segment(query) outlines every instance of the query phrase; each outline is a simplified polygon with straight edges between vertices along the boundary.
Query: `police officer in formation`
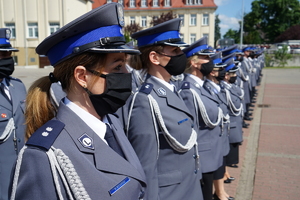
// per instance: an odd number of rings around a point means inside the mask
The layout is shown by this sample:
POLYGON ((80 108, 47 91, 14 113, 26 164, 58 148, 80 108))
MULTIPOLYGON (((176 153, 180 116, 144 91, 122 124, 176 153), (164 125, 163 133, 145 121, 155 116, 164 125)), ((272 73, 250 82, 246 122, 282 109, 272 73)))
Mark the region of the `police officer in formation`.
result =
MULTIPOLYGON (((239 159, 239 146, 243 140, 241 128, 246 126, 244 120, 251 120, 251 106, 255 103, 256 87, 260 82, 264 59, 262 53, 251 47, 244 48, 243 52, 235 45, 218 52, 208 46, 206 36, 190 45, 185 44, 179 37, 181 19, 176 18, 142 31, 135 33, 130 37, 137 40, 138 50, 127 47, 121 30, 124 25, 123 10, 121 4, 111 3, 95 9, 69 23, 47 38, 37 47, 36 52, 41 55, 47 55, 54 68, 54 72, 34 82, 28 92, 26 111, 26 134, 28 141, 20 152, 14 168, 9 192, 12 199, 111 199, 188 200, 235 199, 225 192, 224 184, 235 180, 226 171, 226 166, 237 166, 239 159), (132 54, 127 67, 126 54, 132 54), (125 73, 130 69, 132 74, 125 73)), ((24 134, 24 120, 12 116, 16 110, 20 112, 26 94, 25 88, 20 81, 11 78, 6 62, 0 60, 0 80, 7 88, 19 85, 23 86, 23 97, 15 101, 13 93, 9 90, 10 95, 4 96, 7 92, 0 93, 0 98, 6 101, 5 105, 0 104, 2 124, 9 124, 12 118, 16 128, 1 136, 0 146, 11 144, 14 156, 7 167, 11 170, 24 137, 20 136, 18 132, 21 126, 24 134)), ((7 125, 0 125, 5 131, 7 125)), ((13 50, 9 45, 5 44, 7 48, 13 50)), ((9 199, 7 195, 1 198, 9 199)), ((2 47, 0 43, 0 57, 2 47)))
POLYGON ((146 180, 144 172, 139 160, 125 135, 118 119, 112 114, 119 108, 124 105, 131 92, 131 75, 126 73, 125 62, 125 53, 134 54, 139 54, 139 51, 125 46, 125 40, 121 30, 124 25, 123 16, 123 9, 121 5, 116 3, 111 3, 97 8, 76 19, 48 37, 37 47, 36 52, 41 55, 47 55, 54 68, 53 73, 36 81, 28 93, 34 93, 33 98, 27 99, 27 104, 33 105, 32 109, 26 111, 33 116, 27 119, 27 125, 36 130, 32 133, 19 155, 16 165, 12 184, 11 199, 104 199, 121 199, 132 200, 144 199, 146 180), (67 96, 61 100, 57 110, 51 105, 49 90, 52 82, 60 82, 67 96))
POLYGON ((180 47, 187 45, 180 40, 179 33, 181 19, 176 18, 153 27, 133 34, 131 37, 137 40, 141 55, 135 59, 140 61, 129 64, 136 70, 143 69, 147 71, 147 76, 139 91, 135 93, 130 104, 127 128, 127 135, 140 160, 146 175, 147 183, 146 197, 149 199, 199 199, 203 199, 200 184, 201 175, 198 151, 197 133, 194 127, 194 118, 178 94, 173 84, 170 84, 170 79, 172 75, 176 76, 184 72, 187 60, 186 56, 180 47))
POLYGON ((0 28, 0 199, 5 200, 9 199, 8 193, 11 174, 12 169, 16 159, 18 153, 24 144, 25 132, 25 120, 24 113, 25 107, 26 89, 24 85, 21 80, 14 78, 10 76, 14 71, 14 67, 15 63, 12 57, 12 52, 17 52, 18 50, 12 47, 10 43, 11 30, 7 28, 0 28))

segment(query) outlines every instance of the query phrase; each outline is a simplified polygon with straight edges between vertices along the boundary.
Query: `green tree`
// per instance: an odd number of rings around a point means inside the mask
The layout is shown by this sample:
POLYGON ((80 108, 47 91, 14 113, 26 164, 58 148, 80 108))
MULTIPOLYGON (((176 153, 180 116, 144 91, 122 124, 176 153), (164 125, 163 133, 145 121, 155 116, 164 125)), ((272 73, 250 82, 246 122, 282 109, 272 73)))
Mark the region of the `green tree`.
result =
POLYGON ((132 40, 130 36, 134 33, 139 31, 142 30, 142 26, 141 28, 140 25, 136 23, 131 23, 133 24, 130 24, 124 27, 124 35, 126 42, 130 42, 132 40))
POLYGON ((223 38, 230 38, 234 39, 235 43, 239 43, 240 39, 240 31, 235 30, 231 29, 229 29, 223 36, 223 38))
POLYGON ((215 41, 214 44, 216 44, 216 42, 220 39, 221 39, 220 23, 221 22, 219 18, 219 15, 216 15, 215 18, 215 39, 214 37, 215 41))
POLYGON ((166 21, 168 21, 174 18, 178 18, 177 17, 175 13, 174 15, 172 11, 167 12, 169 13, 163 13, 159 16, 152 16, 152 20, 150 21, 150 25, 153 26, 157 25, 166 21))
POLYGON ((252 10, 250 13, 246 14, 244 19, 245 23, 244 28, 245 32, 251 35, 256 35, 256 37, 258 33, 263 40, 268 43, 273 43, 276 37, 277 37, 282 33, 288 28, 294 25, 299 24, 300 18, 300 2, 297 0, 254 0, 252 3, 252 10), (256 34, 253 34, 254 31, 258 32, 256 34))
POLYGON ((281 67, 285 67, 287 63, 288 60, 292 58, 292 55, 288 53, 288 49, 287 45, 284 45, 282 48, 277 50, 274 55, 275 59, 275 60, 279 65, 281 67))

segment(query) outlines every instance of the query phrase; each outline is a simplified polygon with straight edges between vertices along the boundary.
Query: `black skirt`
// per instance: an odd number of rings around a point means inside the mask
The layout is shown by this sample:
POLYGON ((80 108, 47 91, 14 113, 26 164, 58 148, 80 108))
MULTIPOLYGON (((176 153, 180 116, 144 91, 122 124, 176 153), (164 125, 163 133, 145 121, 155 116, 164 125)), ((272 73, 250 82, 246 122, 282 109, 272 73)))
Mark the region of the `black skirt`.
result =
POLYGON ((239 162, 239 145, 240 147, 239 143, 230 143, 230 149, 229 154, 225 157, 227 157, 226 160, 226 165, 231 165, 240 163, 239 162))
POLYGON ((227 156, 224 156, 223 158, 223 162, 222 166, 221 166, 215 171, 214 172, 214 180, 224 179, 223 178, 225 173, 226 159, 227 156))

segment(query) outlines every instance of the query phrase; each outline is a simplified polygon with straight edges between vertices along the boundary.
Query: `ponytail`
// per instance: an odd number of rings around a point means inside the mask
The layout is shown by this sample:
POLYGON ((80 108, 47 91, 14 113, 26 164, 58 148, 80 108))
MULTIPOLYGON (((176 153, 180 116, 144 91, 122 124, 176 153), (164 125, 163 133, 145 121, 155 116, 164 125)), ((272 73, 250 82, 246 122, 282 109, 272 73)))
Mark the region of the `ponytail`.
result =
POLYGON ((44 76, 46 77, 42 77, 34 82, 31 86, 28 91, 28 94, 26 100, 25 120, 26 126, 26 132, 25 136, 26 140, 40 127, 55 116, 57 111, 56 107, 51 103, 50 88, 52 83, 51 82, 48 76, 44 76))

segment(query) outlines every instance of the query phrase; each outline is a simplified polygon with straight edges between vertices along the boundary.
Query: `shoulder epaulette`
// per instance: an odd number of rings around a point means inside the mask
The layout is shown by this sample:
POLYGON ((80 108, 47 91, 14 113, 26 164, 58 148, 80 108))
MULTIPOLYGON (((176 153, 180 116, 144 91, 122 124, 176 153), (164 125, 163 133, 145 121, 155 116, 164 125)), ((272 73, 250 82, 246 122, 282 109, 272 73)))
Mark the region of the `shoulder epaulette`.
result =
POLYGON ((153 88, 153 84, 149 83, 144 83, 140 89, 139 91, 146 94, 150 94, 153 88))
POLYGON ((182 86, 181 84, 181 89, 190 89, 190 82, 183 82, 182 86))
POLYGON ((38 147, 48 150, 49 150, 52 145, 64 127, 66 125, 60 121, 56 120, 50 120, 37 130, 28 140, 26 144, 26 145, 38 147))
POLYGON ((19 79, 14 77, 9 76, 9 79, 17 81, 22 83, 23 82, 19 79))

